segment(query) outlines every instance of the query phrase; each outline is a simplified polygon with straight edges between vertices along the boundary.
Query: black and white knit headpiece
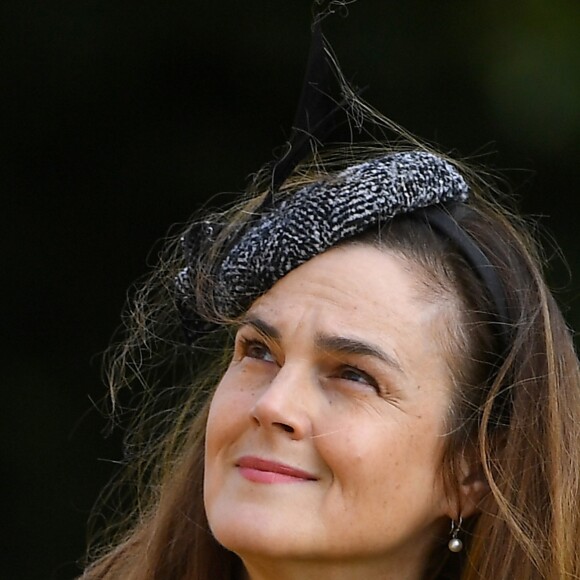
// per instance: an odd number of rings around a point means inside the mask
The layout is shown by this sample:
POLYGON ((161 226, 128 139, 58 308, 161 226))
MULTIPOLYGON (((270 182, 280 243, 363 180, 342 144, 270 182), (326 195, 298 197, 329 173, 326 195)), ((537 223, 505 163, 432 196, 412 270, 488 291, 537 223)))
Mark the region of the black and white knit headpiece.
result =
MULTIPOLYGON (((468 197, 468 185, 452 164, 442 158, 423 150, 388 154, 350 167, 330 179, 312 183, 274 205, 257 219, 229 250, 215 273, 214 300, 217 311, 223 316, 234 317, 240 314, 256 299, 290 271, 346 239, 357 235, 400 214, 441 203, 466 201, 468 197)), ((193 294, 195 272, 189 264, 178 276, 177 287, 184 299, 193 294)), ((189 256, 190 261, 196 257, 189 256)))
MULTIPOLYGON (((464 202, 468 199, 469 186, 453 164, 439 156, 424 150, 391 153, 354 165, 326 179, 310 184, 290 195, 274 195, 311 150, 313 142, 324 143, 341 124, 340 117, 346 111, 341 98, 332 98, 332 86, 340 76, 324 42, 319 20, 315 20, 308 64, 288 151, 274 166, 268 196, 244 231, 238 232, 226 247, 224 255, 211 272, 203 271, 201 275, 212 283, 203 286, 211 293, 212 317, 230 319, 242 314, 252 302, 292 270, 344 240, 384 223, 398 215, 419 210, 432 227, 452 241, 481 278, 495 307, 498 335, 504 332, 508 319, 504 292, 496 272, 489 260, 477 245, 444 209, 445 205, 464 202)), ((206 221, 192 228, 183 241, 186 265, 176 278, 177 300, 187 338, 190 342, 214 326, 202 318, 197 300, 198 277, 204 265, 200 263, 201 247, 211 244, 221 226, 206 221)))
MULTIPOLYGON (((216 314, 227 319, 240 315, 261 295, 292 270, 343 241, 360 234, 399 215, 420 210, 425 220, 435 229, 452 241, 483 282, 494 305, 496 334, 505 342, 506 322, 509 322, 503 288, 495 270, 483 252, 446 211, 444 206, 468 201, 469 188, 464 178, 450 162, 425 150, 392 153, 354 165, 328 179, 312 183, 264 209, 230 247, 211 275, 212 303, 216 314)), ((188 342, 195 340, 198 334, 213 328, 199 314, 196 302, 196 292, 199 261, 198 251, 203 243, 209 243, 218 226, 205 222, 203 231, 194 228, 183 240, 186 265, 175 278, 179 305, 188 342)))
POLYGON ((281 202, 260 218, 231 249, 217 274, 216 303, 220 310, 229 314, 237 314, 289 272, 312 258, 344 240, 368 230, 371 226, 412 210, 444 202, 466 201, 468 193, 467 184, 451 164, 440 158, 422 151, 391 154, 349 167, 332 179, 311 184, 281 202))

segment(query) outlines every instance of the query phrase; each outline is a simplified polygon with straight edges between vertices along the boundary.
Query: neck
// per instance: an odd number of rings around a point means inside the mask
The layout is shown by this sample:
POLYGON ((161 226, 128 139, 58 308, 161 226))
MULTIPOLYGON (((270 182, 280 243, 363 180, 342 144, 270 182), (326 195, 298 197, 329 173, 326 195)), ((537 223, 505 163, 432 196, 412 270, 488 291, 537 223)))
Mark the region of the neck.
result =
POLYGON ((366 580, 420 580, 423 576, 423 564, 415 558, 408 558, 400 562, 387 564, 383 561, 371 561, 341 560, 337 562, 319 560, 313 561, 294 561, 286 562, 250 559, 243 559, 245 570, 242 580, 358 580, 362 578, 366 580))

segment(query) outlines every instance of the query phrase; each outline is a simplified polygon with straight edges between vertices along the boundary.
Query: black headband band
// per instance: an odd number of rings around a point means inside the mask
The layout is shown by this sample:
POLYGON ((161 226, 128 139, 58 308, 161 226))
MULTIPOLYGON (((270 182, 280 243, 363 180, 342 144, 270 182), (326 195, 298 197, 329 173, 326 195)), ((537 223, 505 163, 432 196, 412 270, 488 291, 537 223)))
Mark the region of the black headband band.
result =
POLYGON ((452 242, 481 281, 493 306, 493 312, 489 313, 492 317, 491 321, 495 335, 499 342, 500 351, 499 355, 501 359, 509 347, 510 319, 504 288, 496 269, 482 250, 477 244, 464 230, 449 211, 450 207, 444 208, 439 205, 425 208, 422 212, 422 216, 432 228, 444 236, 452 242))

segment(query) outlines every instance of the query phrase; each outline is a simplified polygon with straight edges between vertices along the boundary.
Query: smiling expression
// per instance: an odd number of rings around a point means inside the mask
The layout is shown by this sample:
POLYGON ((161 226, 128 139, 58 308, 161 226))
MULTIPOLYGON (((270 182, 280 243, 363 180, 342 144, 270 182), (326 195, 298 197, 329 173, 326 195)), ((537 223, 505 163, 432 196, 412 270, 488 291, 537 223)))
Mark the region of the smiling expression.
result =
POLYGON ((400 578, 415 576, 402 574, 403 567, 421 566, 452 512, 440 471, 450 399, 450 375, 441 341, 450 318, 450 306, 422 298, 420 272, 398 255, 366 245, 350 245, 330 250, 292 271, 252 305, 238 329, 231 364, 220 382, 211 403, 206 435, 205 502, 209 524, 218 541, 241 557, 249 570, 263 562, 315 561, 344 566, 366 563, 384 571, 399 569, 400 578))

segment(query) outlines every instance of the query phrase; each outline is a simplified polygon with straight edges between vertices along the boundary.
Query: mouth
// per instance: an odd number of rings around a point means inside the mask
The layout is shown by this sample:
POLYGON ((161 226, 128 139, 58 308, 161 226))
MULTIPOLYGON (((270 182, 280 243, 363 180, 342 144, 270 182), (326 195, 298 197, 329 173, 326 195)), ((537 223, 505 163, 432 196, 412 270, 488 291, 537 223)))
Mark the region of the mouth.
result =
POLYGON ((235 463, 242 477, 253 482, 273 484, 276 483, 296 483, 312 481, 318 480, 314 475, 300 469, 284 464, 256 457, 248 456, 243 456, 235 463))

